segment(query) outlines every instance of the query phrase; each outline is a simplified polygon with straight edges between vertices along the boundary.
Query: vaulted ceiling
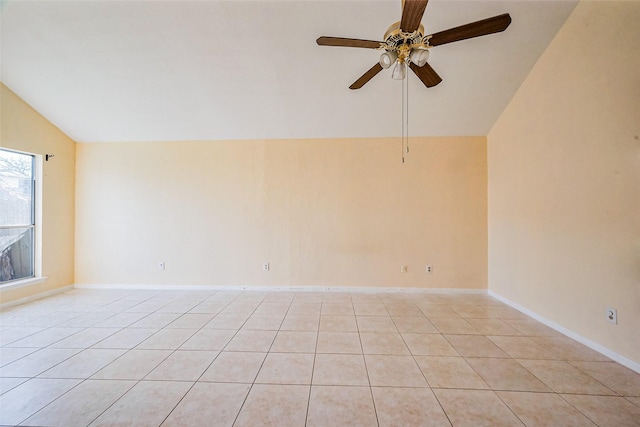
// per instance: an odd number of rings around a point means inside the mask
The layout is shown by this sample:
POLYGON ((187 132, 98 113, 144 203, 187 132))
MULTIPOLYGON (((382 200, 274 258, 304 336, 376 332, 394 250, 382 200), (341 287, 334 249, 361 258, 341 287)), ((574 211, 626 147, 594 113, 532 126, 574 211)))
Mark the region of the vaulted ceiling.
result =
MULTIPOLYGON (((377 50, 316 46, 315 39, 322 35, 381 40, 387 27, 401 18, 401 0, 297 1, 219 1, 106 1, 30 1, 4 0, 1 4, 0 78, 2 82, 77 142, 363 137, 398 136, 401 131, 401 83, 390 78, 391 70, 384 70, 359 91, 347 87, 379 60, 377 50)), ((422 22, 428 34, 506 12, 511 14, 513 22, 505 32, 432 48, 429 62, 444 80, 440 85, 427 90, 412 73, 409 82, 409 132, 410 136, 486 135, 536 62, 578 2, 566 0, 544 1, 534 0, 470 1, 430 0, 422 22)))

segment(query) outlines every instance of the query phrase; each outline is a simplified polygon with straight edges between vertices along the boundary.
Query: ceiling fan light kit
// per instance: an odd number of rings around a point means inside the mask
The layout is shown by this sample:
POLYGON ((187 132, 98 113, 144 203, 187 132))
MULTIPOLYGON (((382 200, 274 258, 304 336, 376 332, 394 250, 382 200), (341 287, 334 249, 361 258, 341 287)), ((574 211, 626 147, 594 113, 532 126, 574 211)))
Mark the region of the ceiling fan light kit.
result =
POLYGON ((316 40, 317 44, 323 46, 336 46, 366 48, 383 50, 378 63, 376 64, 351 85, 349 89, 359 89, 381 71, 390 67, 395 63, 392 73, 392 79, 403 80, 406 76, 407 65, 415 73, 426 87, 434 87, 443 80, 428 63, 430 49, 436 46, 504 31, 511 24, 511 16, 507 13, 424 36, 425 31, 421 22, 428 0, 403 0, 401 20, 391 25, 384 35, 384 41, 378 41, 321 36, 316 40))

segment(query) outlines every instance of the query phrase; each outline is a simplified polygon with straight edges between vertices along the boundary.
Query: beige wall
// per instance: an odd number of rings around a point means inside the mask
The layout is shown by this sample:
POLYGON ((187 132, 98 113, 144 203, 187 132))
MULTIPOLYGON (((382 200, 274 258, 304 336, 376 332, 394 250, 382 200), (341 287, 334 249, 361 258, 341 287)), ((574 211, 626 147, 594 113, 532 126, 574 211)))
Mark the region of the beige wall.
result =
POLYGON ((77 284, 133 284, 243 286, 320 286, 466 288, 487 289, 486 182, 486 139, 482 137, 413 139, 406 164, 400 162, 400 139, 294 140, 97 144, 77 144, 76 280, 77 284), (263 260, 271 263, 271 272, 262 272, 263 260), (435 266, 432 275, 424 273, 427 263, 435 266), (400 264, 408 264, 409 273, 401 274, 400 264), (166 271, 159 271, 158 261, 166 261, 166 271))
POLYGON ((42 209, 43 213, 42 236, 42 274, 48 277, 44 283, 22 288, 0 291, 0 303, 3 303, 74 284, 74 217, 75 183, 75 142, 68 137, 19 98, 0 82, 0 147, 8 148, 38 154, 56 154, 49 162, 43 161, 43 192, 42 209))
POLYGON ((489 289, 494 292, 640 364, 640 56, 638 48, 640 37, 640 2, 581 2, 537 64, 488 136, 489 198, 489 289), (605 322, 606 307, 618 308, 618 326, 605 322))

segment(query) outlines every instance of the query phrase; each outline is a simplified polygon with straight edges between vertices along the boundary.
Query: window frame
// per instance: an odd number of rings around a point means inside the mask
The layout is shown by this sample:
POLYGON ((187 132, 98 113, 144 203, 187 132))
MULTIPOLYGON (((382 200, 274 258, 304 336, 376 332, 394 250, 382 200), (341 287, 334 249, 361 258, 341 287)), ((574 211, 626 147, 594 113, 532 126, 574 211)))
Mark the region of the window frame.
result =
MULTIPOLYGON (((0 150, 7 152, 30 156, 32 157, 32 182, 33 200, 31 210, 32 222, 33 236, 33 276, 13 280, 4 282, 0 282, 0 291, 33 285, 44 282, 47 279, 42 274, 42 187, 43 165, 42 160, 43 156, 38 154, 9 148, 0 146, 0 150)), ((17 226, 6 226, 6 228, 13 228, 17 226)))

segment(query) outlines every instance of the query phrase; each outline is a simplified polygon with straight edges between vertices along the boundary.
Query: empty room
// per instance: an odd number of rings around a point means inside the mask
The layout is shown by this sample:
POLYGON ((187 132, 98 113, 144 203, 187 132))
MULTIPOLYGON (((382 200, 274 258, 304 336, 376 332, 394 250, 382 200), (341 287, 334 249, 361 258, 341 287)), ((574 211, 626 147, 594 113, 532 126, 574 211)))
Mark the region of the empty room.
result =
POLYGON ((0 2, 0 426, 640 426, 640 1, 541 0, 123 0, 4 0, 0 2))

